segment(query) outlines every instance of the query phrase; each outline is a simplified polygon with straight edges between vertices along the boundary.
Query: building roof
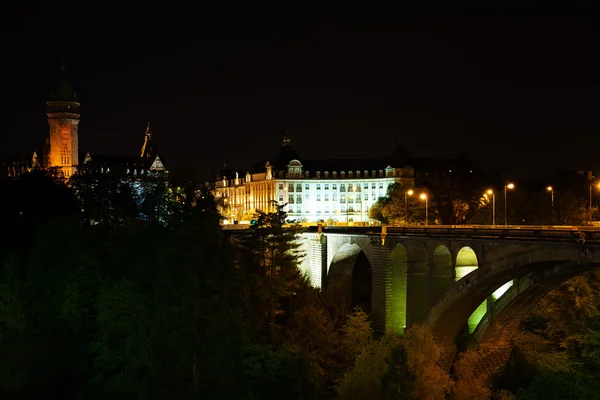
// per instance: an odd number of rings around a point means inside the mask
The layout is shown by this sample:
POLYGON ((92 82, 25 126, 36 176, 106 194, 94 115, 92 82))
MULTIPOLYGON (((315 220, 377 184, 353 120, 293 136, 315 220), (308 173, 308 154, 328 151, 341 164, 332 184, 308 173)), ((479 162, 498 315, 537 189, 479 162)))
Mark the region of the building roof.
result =
POLYGON ((51 101, 59 101, 74 102, 78 102, 78 98, 76 93, 70 83, 65 70, 64 63, 61 67, 61 70, 51 94, 51 101))

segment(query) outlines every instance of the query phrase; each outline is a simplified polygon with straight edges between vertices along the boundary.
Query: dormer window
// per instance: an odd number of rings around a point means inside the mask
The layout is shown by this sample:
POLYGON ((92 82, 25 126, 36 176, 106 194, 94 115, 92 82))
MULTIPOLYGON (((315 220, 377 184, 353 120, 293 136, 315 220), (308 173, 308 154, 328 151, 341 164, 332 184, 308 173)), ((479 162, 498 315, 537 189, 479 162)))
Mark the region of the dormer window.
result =
POLYGON ((345 173, 343 170, 341 173, 340 171, 340 176, 341 178, 345 178, 345 173))
POLYGON ((359 178, 360 178, 361 174, 360 171, 356 171, 356 177, 359 178))
POLYGON ((321 171, 317 171, 316 173, 316 177, 317 179, 320 178, 321 173, 319 172, 321 171))
POLYGON ((363 177, 364 176, 366 179, 369 175, 369 174, 367 170, 365 170, 364 173, 363 177))
POLYGON ((384 175, 384 174, 383 170, 379 170, 379 177, 383 177, 384 175))
POLYGON ((373 169, 371 175, 373 178, 376 177, 376 171, 374 170, 373 169))
POLYGON ((353 178, 353 173, 354 172, 350 171, 348 173, 349 178, 353 178))
POLYGON ((332 176, 334 179, 337 178, 337 173, 335 170, 332 174, 332 176))
POLYGON ((329 172, 327 171, 324 172, 324 177, 327 178, 329 177, 329 172))

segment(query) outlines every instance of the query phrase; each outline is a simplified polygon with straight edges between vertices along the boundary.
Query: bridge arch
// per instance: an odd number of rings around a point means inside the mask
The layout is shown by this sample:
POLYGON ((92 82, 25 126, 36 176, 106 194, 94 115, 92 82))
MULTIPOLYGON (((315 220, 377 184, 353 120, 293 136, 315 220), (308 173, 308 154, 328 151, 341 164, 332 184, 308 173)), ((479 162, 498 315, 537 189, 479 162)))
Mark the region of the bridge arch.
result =
MULTIPOLYGON (((455 280, 458 281, 479 268, 479 262, 476 253, 470 246, 464 246, 459 249, 456 256, 455 280)), ((487 301, 485 298, 471 314, 467 320, 467 322, 469 333, 473 332, 480 321, 486 313, 487 307, 487 301)))
POLYGON ((352 308, 356 306, 360 307, 369 314, 371 313, 372 285, 372 270, 371 263, 364 251, 359 245, 352 243, 345 243, 340 246, 334 254, 328 270, 327 285, 327 289, 343 293, 352 308))
MULTIPOLYGON (((580 273, 583 264, 600 264, 600 257, 596 254, 585 254, 572 247, 537 247, 532 250, 507 256, 503 258, 489 261, 466 276, 454 285, 432 308, 425 319, 425 324, 431 328, 438 341, 444 345, 452 345, 463 327, 464 323, 480 304, 499 288, 508 282, 519 278, 534 271, 541 272, 553 271, 559 265, 566 263, 571 266, 561 273, 565 277, 561 282, 580 273)), ((515 299, 520 297, 523 293, 519 293, 515 299)), ((531 306, 541 298, 540 296, 531 306)))
POLYGON ((517 332, 519 327, 534 306, 551 291, 570 279, 598 267, 596 263, 567 263, 548 267, 541 271, 534 271, 517 280, 515 284, 506 291, 486 316, 486 320, 481 323, 474 334, 475 338, 481 346, 495 345, 499 344, 510 345, 511 339, 517 332))

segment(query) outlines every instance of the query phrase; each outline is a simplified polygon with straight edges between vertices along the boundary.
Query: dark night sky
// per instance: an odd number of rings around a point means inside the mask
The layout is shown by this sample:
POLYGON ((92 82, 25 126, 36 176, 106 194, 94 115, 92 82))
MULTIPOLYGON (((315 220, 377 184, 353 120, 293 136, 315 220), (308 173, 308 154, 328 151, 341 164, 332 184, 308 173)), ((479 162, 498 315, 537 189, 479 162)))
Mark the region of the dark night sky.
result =
POLYGON ((80 150, 108 154, 136 154, 141 146, 146 122, 151 119, 160 153, 171 167, 187 165, 216 173, 226 159, 230 167, 243 168, 258 160, 275 158, 286 129, 300 155, 309 158, 344 157, 374 157, 387 155, 400 140, 410 156, 452 157, 465 151, 477 166, 487 170, 507 170, 509 177, 547 177, 564 167, 600 170, 600 150, 598 28, 591 25, 598 15, 594 9, 551 10, 498 14, 459 10, 361 9, 357 10, 314 8, 302 2, 304 9, 270 7, 245 9, 231 2, 208 8, 197 2, 195 7, 158 8, 102 3, 53 4, 19 6, 2 14, 4 120, 0 135, 0 158, 34 148, 47 134, 44 106, 63 57, 66 61, 67 71, 81 100, 80 150))

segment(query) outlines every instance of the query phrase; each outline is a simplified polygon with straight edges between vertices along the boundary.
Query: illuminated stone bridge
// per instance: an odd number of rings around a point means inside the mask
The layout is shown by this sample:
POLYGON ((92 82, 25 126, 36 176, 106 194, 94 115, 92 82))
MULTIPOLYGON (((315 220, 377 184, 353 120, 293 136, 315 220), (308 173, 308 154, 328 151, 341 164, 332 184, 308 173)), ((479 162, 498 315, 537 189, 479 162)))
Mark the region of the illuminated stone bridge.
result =
POLYGON ((600 264, 600 229, 579 227, 450 227, 444 226, 416 227, 331 227, 317 226, 301 235, 302 248, 305 254, 301 267, 314 285, 325 289, 338 288, 349 294, 353 305, 359 305, 370 314, 373 326, 380 333, 392 331, 399 333, 414 323, 422 323, 430 327, 440 344, 451 348, 461 333, 471 332, 479 344, 494 360, 490 369, 496 370, 505 363, 510 353, 512 336, 535 303, 559 284, 600 264))
POLYGON ((508 343, 531 307, 548 292, 567 279, 600 265, 600 230, 596 228, 564 227, 521 227, 501 228, 467 227, 329 227, 318 226, 303 234, 301 238, 305 255, 301 267, 310 278, 313 285, 325 288, 340 288, 351 294, 352 304, 362 306, 371 316, 374 328, 379 332, 394 331, 401 333, 413 323, 423 323, 430 327, 442 345, 452 345, 460 334, 468 329, 482 346, 498 346, 508 343))

